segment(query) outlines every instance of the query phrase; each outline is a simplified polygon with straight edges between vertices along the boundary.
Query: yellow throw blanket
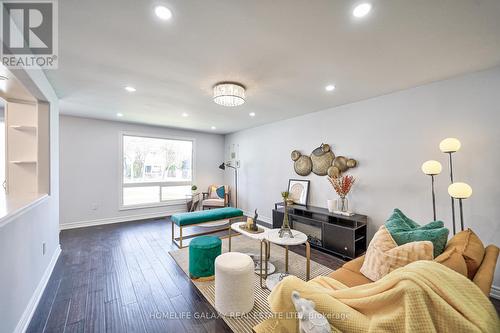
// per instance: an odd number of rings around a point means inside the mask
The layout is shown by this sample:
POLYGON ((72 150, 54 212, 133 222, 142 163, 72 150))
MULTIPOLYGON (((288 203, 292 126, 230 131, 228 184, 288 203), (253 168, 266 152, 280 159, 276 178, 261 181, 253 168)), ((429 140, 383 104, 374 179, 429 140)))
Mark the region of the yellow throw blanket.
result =
POLYGON ((281 319, 270 319, 254 328, 255 332, 298 332, 298 321, 295 316, 295 309, 291 301, 291 294, 294 290, 299 292, 301 297, 314 301, 316 310, 326 316, 334 332, 500 332, 500 325, 497 313, 490 301, 476 285, 466 278, 441 264, 430 261, 417 261, 392 272, 376 282, 351 288, 329 277, 319 277, 307 282, 292 276, 286 278, 275 288, 269 297, 269 301, 272 311, 281 319))

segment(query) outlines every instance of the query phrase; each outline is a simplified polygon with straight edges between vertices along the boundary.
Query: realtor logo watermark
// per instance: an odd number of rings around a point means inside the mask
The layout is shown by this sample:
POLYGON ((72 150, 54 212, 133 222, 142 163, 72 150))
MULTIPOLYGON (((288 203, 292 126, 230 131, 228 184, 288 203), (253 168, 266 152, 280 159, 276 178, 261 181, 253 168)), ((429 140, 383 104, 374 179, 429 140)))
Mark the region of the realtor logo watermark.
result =
POLYGON ((2 64, 9 68, 32 68, 39 67, 45 69, 56 69, 58 65, 58 25, 57 4, 57 0, 23 1, 10 1, 0 0, 1 12, 1 32, 2 42, 0 54, 2 64))

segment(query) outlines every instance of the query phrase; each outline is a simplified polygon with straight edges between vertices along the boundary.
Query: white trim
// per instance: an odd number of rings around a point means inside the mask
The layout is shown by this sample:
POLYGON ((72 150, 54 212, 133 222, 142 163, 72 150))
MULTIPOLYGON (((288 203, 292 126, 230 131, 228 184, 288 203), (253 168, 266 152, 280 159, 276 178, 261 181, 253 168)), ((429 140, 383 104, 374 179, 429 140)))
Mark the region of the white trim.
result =
POLYGON ((74 222, 64 223, 60 224, 60 230, 65 230, 70 229, 87 227, 101 225, 134 221, 141 220, 166 217, 176 213, 186 212, 185 208, 178 208, 162 212, 148 213, 106 218, 91 220, 74 222))
MULTIPOLYGON (((263 222, 268 225, 269 225, 269 228, 272 228, 272 220, 271 218, 259 215, 258 218, 259 221, 263 222)), ((244 209, 244 215, 249 217, 253 217, 255 213, 250 211, 245 211, 244 209)))
POLYGON ((26 331, 35 311, 42 296, 44 292, 53 270, 61 253, 61 248, 59 244, 55 250, 52 257, 50 262, 43 275, 40 281, 22 315, 13 333, 21 333, 26 331))
POLYGON ((495 299, 500 300, 500 287, 493 285, 492 285, 490 293, 490 297, 495 299))
MULTIPOLYGON (((0 218, 0 228, 4 226, 14 220, 18 217, 23 214, 27 211, 30 210, 44 202, 49 198, 49 194, 41 194, 37 197, 33 195, 33 198, 28 198, 27 203, 12 211, 7 213, 6 215, 0 218)), ((13 196, 8 194, 4 200, 13 200, 13 196)))
POLYGON ((141 209, 164 207, 183 205, 186 204, 187 199, 175 199, 177 200, 172 200, 162 201, 158 203, 130 205, 119 208, 119 211, 123 211, 141 209))

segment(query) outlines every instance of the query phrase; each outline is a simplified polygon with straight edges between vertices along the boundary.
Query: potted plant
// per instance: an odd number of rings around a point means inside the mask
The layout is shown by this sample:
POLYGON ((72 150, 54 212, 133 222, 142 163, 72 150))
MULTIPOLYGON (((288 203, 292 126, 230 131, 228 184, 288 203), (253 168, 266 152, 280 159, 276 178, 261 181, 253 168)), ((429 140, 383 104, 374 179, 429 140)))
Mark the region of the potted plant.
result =
POLYGON ((196 185, 192 185, 191 190, 193 194, 198 190, 196 189, 198 189, 196 185))
MULTIPOLYGON (((336 210, 342 213, 348 213, 348 201, 347 196, 355 182, 355 178, 351 175, 346 175, 338 177, 328 177, 328 180, 340 198, 337 201, 337 205, 336 210)), ((329 209, 330 211, 331 202, 329 202, 329 209)))

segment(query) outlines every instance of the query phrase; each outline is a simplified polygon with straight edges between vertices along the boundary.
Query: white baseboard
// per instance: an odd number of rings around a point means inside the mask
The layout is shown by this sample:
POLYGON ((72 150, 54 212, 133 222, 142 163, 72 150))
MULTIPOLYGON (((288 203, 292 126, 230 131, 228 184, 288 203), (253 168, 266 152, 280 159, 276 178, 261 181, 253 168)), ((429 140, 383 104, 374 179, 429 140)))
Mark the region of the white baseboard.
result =
POLYGON ((126 222, 166 217, 176 213, 186 212, 186 209, 173 209, 168 211, 162 212, 149 213, 132 215, 123 216, 91 220, 74 222, 60 224, 60 230, 64 230, 78 228, 109 224, 126 222))
MULTIPOLYGON (((269 225, 269 227, 272 227, 272 218, 267 217, 260 215, 259 214, 258 219, 259 221, 264 222, 264 223, 269 225)), ((255 214, 255 212, 248 211, 244 211, 244 215, 246 216, 253 217, 255 214)))
POLYGON ((56 263, 58 259, 61 252, 60 246, 58 245, 52 256, 51 260, 42 277, 29 302, 23 313, 21 318, 18 323, 13 333, 22 333, 26 331, 46 287, 56 263))
POLYGON ((495 299, 500 300, 500 287, 498 287, 493 285, 490 292, 490 297, 495 299))

